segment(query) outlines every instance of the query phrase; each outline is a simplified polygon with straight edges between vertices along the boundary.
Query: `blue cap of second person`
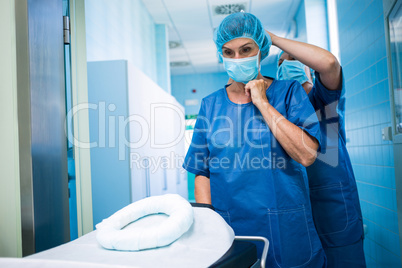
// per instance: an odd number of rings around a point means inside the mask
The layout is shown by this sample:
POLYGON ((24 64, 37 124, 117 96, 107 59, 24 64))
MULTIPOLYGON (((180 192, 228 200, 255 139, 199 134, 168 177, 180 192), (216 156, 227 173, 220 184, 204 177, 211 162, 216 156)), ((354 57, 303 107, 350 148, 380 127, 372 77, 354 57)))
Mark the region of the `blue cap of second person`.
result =
POLYGON ((220 23, 219 27, 215 29, 214 36, 214 41, 216 45, 218 57, 221 63, 222 61, 222 46, 226 43, 234 39, 239 38, 249 38, 253 40, 259 47, 261 55, 261 61, 268 56, 270 48, 272 44, 271 38, 265 31, 260 21, 257 17, 252 14, 243 12, 238 12, 232 14, 228 16, 220 23))

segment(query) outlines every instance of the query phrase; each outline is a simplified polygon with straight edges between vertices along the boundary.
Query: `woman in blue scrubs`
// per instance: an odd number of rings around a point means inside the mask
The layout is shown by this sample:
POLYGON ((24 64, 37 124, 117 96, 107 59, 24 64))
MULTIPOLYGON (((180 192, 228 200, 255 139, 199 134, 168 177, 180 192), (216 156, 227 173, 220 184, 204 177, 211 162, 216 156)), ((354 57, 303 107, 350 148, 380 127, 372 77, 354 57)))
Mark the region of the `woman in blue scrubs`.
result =
POLYGON ((219 60, 222 60, 230 79, 228 84, 203 99, 197 119, 191 144, 183 165, 186 170, 195 174, 195 196, 197 202, 212 204, 218 212, 234 230, 236 235, 265 236, 270 242, 267 260, 267 267, 326 267, 326 258, 313 223, 308 193, 308 183, 304 166, 309 166, 314 162, 319 144, 320 133, 318 119, 308 98, 300 84, 294 81, 278 81, 262 76, 259 71, 260 61, 268 55, 272 40, 265 32, 259 20, 253 15, 241 12, 233 14, 225 18, 215 32, 214 40, 217 47, 219 60))
POLYGON ((345 127, 344 118, 345 114, 344 81, 342 70, 336 58, 326 50, 311 45, 282 38, 270 34, 273 44, 285 51, 281 56, 278 62, 278 78, 293 79, 303 84, 308 78, 303 64, 316 70, 316 78, 313 88, 305 87, 306 92, 320 119, 321 135, 321 152, 314 164, 307 168, 310 190, 310 197, 314 221, 328 260, 328 267, 366 267, 363 246, 363 224, 356 183, 354 176, 350 159, 346 148, 345 127))

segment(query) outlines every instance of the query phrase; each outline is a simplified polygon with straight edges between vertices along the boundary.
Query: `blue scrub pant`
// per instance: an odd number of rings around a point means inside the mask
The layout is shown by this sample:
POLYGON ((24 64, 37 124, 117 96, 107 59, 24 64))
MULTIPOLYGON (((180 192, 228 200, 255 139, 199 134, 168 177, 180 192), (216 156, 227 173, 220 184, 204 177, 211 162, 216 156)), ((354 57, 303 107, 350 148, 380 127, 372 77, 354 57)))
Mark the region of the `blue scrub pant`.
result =
POLYGON ((365 258, 363 248, 363 239, 360 239, 359 241, 353 244, 345 246, 339 247, 328 248, 324 248, 327 258, 327 268, 361 268, 366 267, 365 258))

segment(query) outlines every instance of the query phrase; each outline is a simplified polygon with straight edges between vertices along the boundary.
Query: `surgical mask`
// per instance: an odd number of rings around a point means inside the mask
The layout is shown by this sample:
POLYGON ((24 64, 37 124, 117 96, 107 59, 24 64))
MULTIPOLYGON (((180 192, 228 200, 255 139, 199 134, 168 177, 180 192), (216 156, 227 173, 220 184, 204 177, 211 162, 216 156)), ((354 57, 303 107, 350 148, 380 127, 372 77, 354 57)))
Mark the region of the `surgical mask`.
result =
POLYGON ((257 55, 250 57, 238 59, 234 59, 222 57, 223 59, 224 67, 228 74, 230 78, 237 82, 246 83, 250 81, 255 79, 258 75, 259 71, 259 60, 260 50, 257 55))
POLYGON ((300 62, 296 60, 284 60, 280 66, 278 67, 277 76, 278 80, 295 80, 302 84, 306 82, 310 82, 311 83, 306 74, 304 69, 304 65, 300 62))

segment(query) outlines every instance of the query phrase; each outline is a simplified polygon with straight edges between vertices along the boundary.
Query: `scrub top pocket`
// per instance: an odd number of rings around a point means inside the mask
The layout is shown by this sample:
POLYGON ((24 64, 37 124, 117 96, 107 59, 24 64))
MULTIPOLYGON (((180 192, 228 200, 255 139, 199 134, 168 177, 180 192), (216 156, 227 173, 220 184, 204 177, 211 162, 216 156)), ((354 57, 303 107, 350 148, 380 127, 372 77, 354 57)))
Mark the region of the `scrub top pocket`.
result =
POLYGON ((317 233, 320 235, 328 235, 338 233, 343 231, 347 228, 349 219, 348 218, 347 207, 343 191, 343 186, 341 182, 335 184, 321 187, 315 187, 310 189, 310 195, 312 207, 312 211, 314 220, 317 224, 317 233))
POLYGON ((270 224, 270 234, 271 240, 270 242, 272 246, 274 258, 277 265, 282 268, 305 266, 312 258, 313 253, 311 240, 309 226, 306 214, 306 210, 304 206, 302 206, 292 209, 273 210, 269 209, 268 214, 270 224))

